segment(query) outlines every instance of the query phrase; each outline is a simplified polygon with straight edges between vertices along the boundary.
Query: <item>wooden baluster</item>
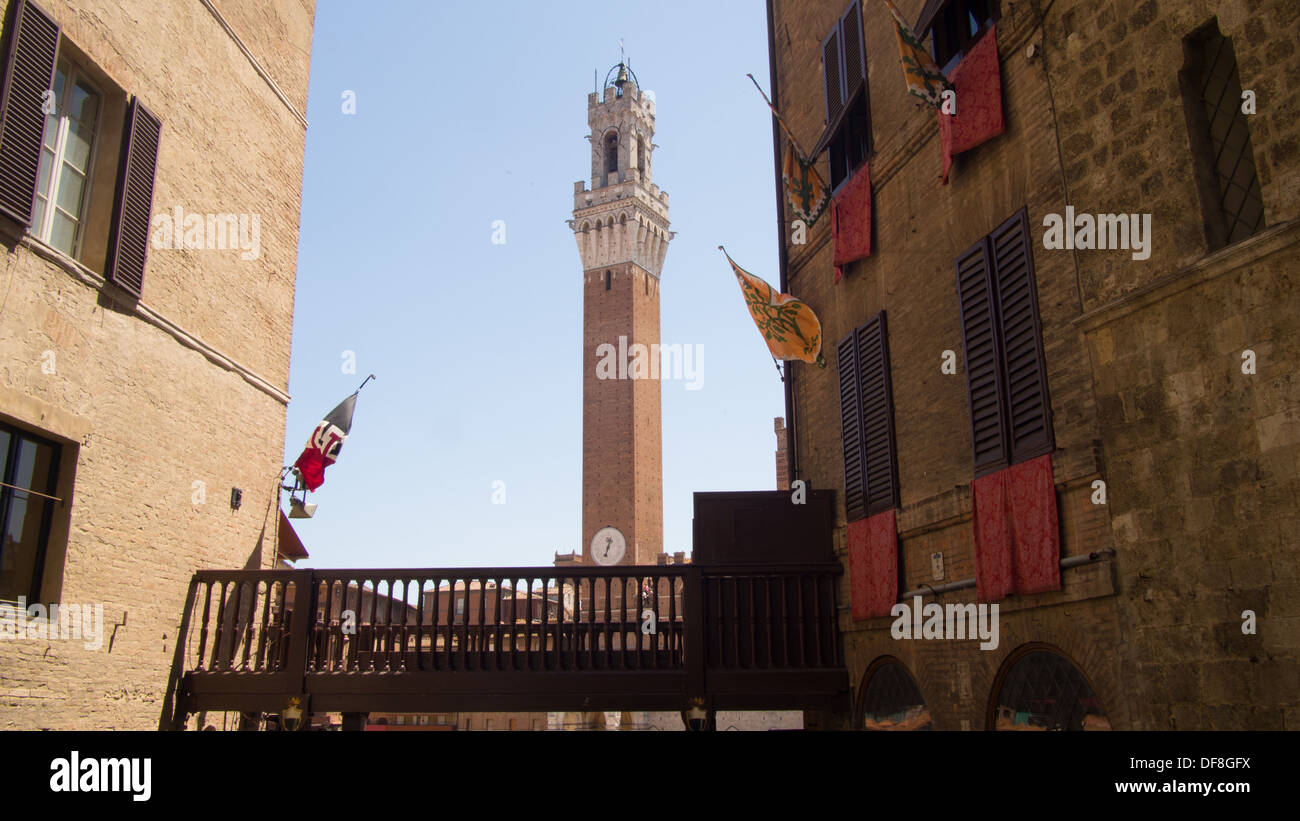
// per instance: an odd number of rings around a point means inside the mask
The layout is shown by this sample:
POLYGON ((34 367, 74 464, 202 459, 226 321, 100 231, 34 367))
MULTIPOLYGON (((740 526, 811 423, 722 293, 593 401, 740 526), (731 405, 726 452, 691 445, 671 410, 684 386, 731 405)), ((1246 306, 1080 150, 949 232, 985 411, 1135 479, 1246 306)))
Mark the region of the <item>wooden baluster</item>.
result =
POLYGON ((604 669, 608 670, 612 669, 611 626, 611 604, 610 600, 611 594, 611 577, 607 575, 604 578, 605 586, 604 627, 604 659, 605 665, 604 669))
POLYGON ((423 629, 425 614, 425 600, 424 589, 425 577, 420 576, 417 583, 417 591, 414 666, 416 671, 424 672, 423 657, 423 639, 424 633, 423 629))
POLYGON ((595 669, 596 661, 596 615, 597 581, 595 576, 587 576, 589 610, 587 623, 584 636, 587 658, 587 664, 586 669, 595 669))
POLYGON ((799 656, 799 667, 806 667, 806 655, 805 648, 806 640, 804 594, 804 577, 802 573, 796 576, 798 642, 799 656))
MULTIPOLYGON (((271 600, 273 581, 268 577, 265 581, 266 591, 264 595, 259 595, 260 604, 260 626, 258 630, 258 641, 254 661, 257 672, 265 672, 265 652, 266 648, 269 612, 271 608, 271 600)), ((257 590, 261 591, 263 582, 259 580, 257 590)))
POLYGON ((477 669, 481 671, 486 669, 487 654, 486 629, 486 609, 487 577, 482 577, 478 580, 480 586, 478 626, 478 664, 477 669))
POLYGON ((208 638, 212 587, 212 582, 201 582, 205 588, 202 616, 202 621, 200 627, 200 640, 198 650, 198 659, 194 671, 204 671, 207 642, 208 638))
POLYGON ((740 603, 740 576, 731 576, 732 590, 732 631, 734 651, 735 667, 739 668, 744 666, 742 662, 742 653, 740 603))
POLYGON ((549 602, 549 579, 543 576, 542 581, 541 603, 540 603, 542 612, 540 646, 541 653, 540 657, 543 671, 549 669, 548 663, 550 635, 549 602))
POLYGON ((682 594, 682 578, 676 575, 670 575, 668 578, 670 595, 668 603, 670 632, 669 637, 670 667, 677 670, 680 666, 680 648, 682 631, 679 623, 679 606, 682 594))
POLYGON ((749 668, 759 668, 757 654, 757 628, 755 586, 755 579, 754 575, 748 575, 748 623, 749 645, 749 668))
POLYGON ((619 575, 619 582, 620 595, 618 628, 619 660, 620 669, 627 670, 632 669, 633 656, 630 652, 629 639, 628 587, 631 582, 631 578, 625 575, 619 575))
POLYGON ((494 644, 495 670, 499 671, 503 669, 504 655, 502 645, 502 603, 503 579, 499 578, 495 580, 495 607, 494 644))
POLYGON ((783 574, 779 578, 780 582, 781 610, 782 658, 782 666, 786 668, 790 667, 789 625, 788 616, 788 594, 786 584, 787 576, 783 574))
POLYGON ((213 649, 213 655, 212 670, 217 671, 228 669, 228 665, 224 661, 224 655, 225 651, 223 646, 226 633, 226 609, 228 581, 224 579, 220 581, 221 589, 218 597, 216 634, 213 649))
POLYGON ((365 581, 371 581, 371 592, 369 609, 368 632, 366 644, 368 653, 365 671, 370 672, 380 669, 376 656, 382 657, 382 636, 378 620, 378 592, 379 578, 365 580, 358 580, 359 595, 364 597, 365 581))
POLYGON ((774 662, 772 636, 774 625, 771 590, 772 584, 772 576, 763 576, 764 588, 764 606, 763 610, 765 646, 765 667, 771 668, 776 666, 774 662))
POLYGON ((822 612, 821 601, 821 578, 819 574, 815 574, 810 577, 813 585, 813 612, 814 646, 814 666, 822 668, 821 617, 822 612))
POLYGON ((444 668, 439 658, 439 642, 441 637, 442 623, 441 592, 441 577, 433 577, 432 621, 431 628, 432 635, 431 642, 431 654, 432 670, 437 671, 444 668))

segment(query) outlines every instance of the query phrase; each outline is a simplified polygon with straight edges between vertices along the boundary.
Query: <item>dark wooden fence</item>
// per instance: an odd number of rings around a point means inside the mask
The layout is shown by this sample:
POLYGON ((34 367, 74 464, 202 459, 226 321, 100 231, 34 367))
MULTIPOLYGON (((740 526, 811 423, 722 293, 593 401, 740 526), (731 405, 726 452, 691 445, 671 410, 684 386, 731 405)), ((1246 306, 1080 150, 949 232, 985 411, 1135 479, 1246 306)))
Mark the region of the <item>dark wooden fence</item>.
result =
POLYGON ((199 710, 281 710, 292 696, 313 711, 410 711, 433 712, 519 710, 682 709, 695 698, 715 709, 830 709, 844 705, 848 680, 840 657, 835 594, 841 569, 838 564, 771 567, 682 565, 558 568, 249 571, 199 571, 191 581, 161 726, 181 726, 186 715, 199 710))

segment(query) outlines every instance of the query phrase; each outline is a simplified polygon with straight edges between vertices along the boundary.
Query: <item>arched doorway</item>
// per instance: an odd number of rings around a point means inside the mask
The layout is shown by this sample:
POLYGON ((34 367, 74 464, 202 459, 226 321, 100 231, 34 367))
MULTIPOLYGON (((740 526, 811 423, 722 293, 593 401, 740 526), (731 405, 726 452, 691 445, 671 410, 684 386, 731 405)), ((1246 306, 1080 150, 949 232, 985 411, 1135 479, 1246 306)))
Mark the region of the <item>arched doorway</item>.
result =
POLYGON ((990 700, 988 729, 1026 731, 1069 730, 1111 730, 1106 713, 1094 689, 1078 666, 1060 650, 1050 645, 1037 643, 1023 646, 1012 653, 1003 664, 995 680, 990 700))
POLYGON ((906 667, 897 658, 886 656, 875 660, 865 671, 858 693, 854 725, 859 729, 879 731, 918 731, 931 729, 931 717, 918 686, 906 667))

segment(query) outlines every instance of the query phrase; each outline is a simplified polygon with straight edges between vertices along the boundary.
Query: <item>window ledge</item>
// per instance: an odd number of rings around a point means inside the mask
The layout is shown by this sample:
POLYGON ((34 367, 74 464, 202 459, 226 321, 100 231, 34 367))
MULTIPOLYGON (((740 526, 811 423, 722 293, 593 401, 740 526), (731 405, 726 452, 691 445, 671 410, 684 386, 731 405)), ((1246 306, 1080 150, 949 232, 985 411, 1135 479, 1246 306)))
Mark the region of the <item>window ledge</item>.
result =
POLYGON ((1143 309, 1177 293, 1247 266, 1300 242, 1300 220, 1292 220, 1265 229, 1251 237, 1212 252, 1191 265, 1157 279, 1074 319, 1072 323, 1086 333, 1092 332, 1129 314, 1143 309))

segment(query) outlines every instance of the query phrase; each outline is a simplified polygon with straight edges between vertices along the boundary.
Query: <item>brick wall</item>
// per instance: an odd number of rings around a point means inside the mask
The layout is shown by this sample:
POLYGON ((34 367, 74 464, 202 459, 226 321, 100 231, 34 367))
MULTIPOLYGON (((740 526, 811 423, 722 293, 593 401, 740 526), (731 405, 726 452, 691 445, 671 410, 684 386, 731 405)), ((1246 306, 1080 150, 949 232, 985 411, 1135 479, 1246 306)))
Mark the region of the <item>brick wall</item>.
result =
MULTIPOLYGON (((162 321, 108 298, 95 273, 7 236, 3 264, 8 306, 0 319, 0 418, 63 443, 67 502, 56 508, 43 600, 103 605, 104 646, 89 651, 78 641, 0 641, 0 726, 15 728, 143 729, 157 726, 188 580, 198 567, 267 567, 273 559, 276 528, 273 498, 282 455, 305 129, 200 2, 167 4, 141 16, 115 3, 46 0, 40 5, 63 24, 65 37, 127 94, 136 94, 163 122, 153 212, 259 213, 262 253, 246 261, 235 251, 150 249, 141 303, 162 321), (42 372, 44 351, 55 352, 55 373, 42 372), (244 490, 239 511, 228 505, 232 486, 244 490), (204 482, 205 500, 195 505, 195 482, 204 482)), ((277 4, 219 3, 255 54, 270 55, 266 67, 301 112, 305 103, 314 4, 285 1, 277 4)))
MULTIPOLYGON (((841 623, 851 679, 857 683, 870 662, 888 654, 902 660, 918 683, 939 729, 982 729, 996 674, 1017 646, 1039 641, 1061 650, 1086 674, 1115 728, 1280 728, 1297 726, 1300 671, 1296 661, 1297 465, 1300 447, 1295 289, 1287 272, 1296 259, 1296 103, 1295 4, 1279 3, 1062 3, 1002 3, 998 34, 1006 133, 956 159, 950 186, 938 185, 939 149, 933 114, 905 93, 890 19, 870 2, 863 10, 875 155, 871 156, 876 252, 833 285, 828 224, 816 225, 804 246, 789 246, 791 290, 819 311, 828 348, 878 309, 888 310, 902 508, 898 516, 906 588, 972 577, 969 422, 964 376, 939 373, 940 350, 962 353, 953 258, 1022 205, 1028 208, 1056 447, 1053 458, 1065 557, 1115 546, 1115 559, 1062 571, 1062 591, 1003 601, 1000 647, 982 652, 970 642, 892 640, 887 619, 841 623), (1258 113, 1249 119, 1268 228, 1251 239, 1208 254, 1178 76, 1183 63, 1182 38, 1215 16, 1236 50, 1243 86, 1258 94, 1258 113), (1136 261, 1128 251, 1052 251, 1042 245, 1044 215, 1063 214, 1067 204, 1085 213, 1152 213, 1151 258, 1136 261), (1257 613, 1259 634, 1242 634, 1243 610, 1257 613), (1242 352, 1250 348, 1258 359, 1255 375, 1242 374, 1242 352), (1094 504, 1096 478, 1107 481, 1107 504, 1094 504), (932 578, 930 557, 943 554, 942 577, 932 578)), ((846 3, 776 3, 777 66, 782 112, 805 147, 814 144, 824 124, 818 46, 846 3)), ((820 487, 844 487, 834 362, 824 371, 796 364, 793 431, 799 476, 820 487)), ((922 3, 898 3, 906 19, 915 20, 922 3)), ((974 600, 969 589, 943 595, 939 601, 974 600)), ((831 727, 844 717, 820 717, 811 723, 831 727)))

